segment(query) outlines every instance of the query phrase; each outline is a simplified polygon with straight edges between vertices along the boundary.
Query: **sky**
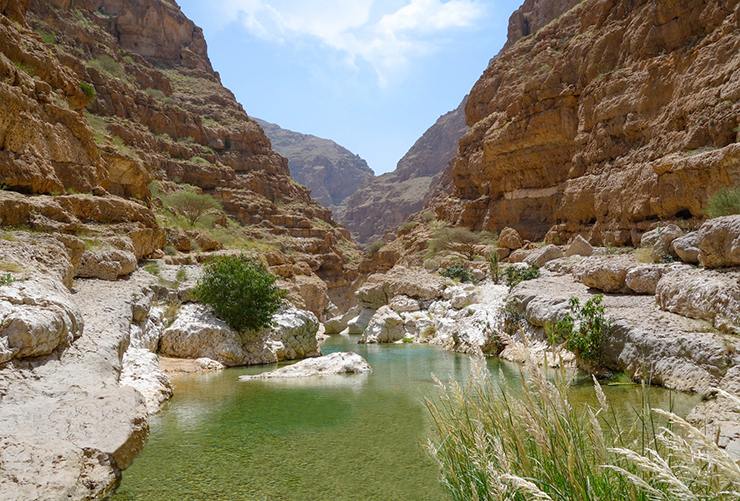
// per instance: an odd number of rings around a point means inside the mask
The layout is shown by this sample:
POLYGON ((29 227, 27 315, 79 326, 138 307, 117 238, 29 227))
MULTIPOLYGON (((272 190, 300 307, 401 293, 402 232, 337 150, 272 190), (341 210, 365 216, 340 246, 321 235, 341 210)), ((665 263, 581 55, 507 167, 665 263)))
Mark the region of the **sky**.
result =
POLYGON ((376 174, 392 171, 398 162, 420 136, 442 115, 456 108, 506 41, 508 17, 524 0, 177 0, 183 12, 203 29, 213 67, 220 74, 222 83, 234 93, 249 115, 277 124, 283 128, 332 140, 364 158, 376 174))

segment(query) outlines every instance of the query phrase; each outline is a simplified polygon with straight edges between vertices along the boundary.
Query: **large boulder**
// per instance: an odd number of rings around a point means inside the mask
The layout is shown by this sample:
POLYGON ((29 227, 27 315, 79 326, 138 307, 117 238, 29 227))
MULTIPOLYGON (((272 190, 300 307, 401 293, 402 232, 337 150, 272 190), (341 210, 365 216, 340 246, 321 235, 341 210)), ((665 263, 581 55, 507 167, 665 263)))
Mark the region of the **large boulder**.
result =
POLYGON ((729 267, 740 265, 740 215, 732 215, 708 220, 700 227, 697 244, 701 251, 699 257, 700 262, 707 268, 729 267))
POLYGON ((360 338, 359 343, 391 343, 403 339, 405 334, 403 318, 388 306, 383 306, 375 313, 367 327, 360 338))
POLYGON ((671 272, 667 274, 660 280, 656 292, 656 300, 661 309, 687 317, 707 320, 713 323, 714 327, 720 330, 735 334, 740 334, 740 272, 721 273, 710 270, 691 269, 671 272))
POLYGON ((365 359, 356 353, 350 352, 336 352, 331 354, 315 358, 300 361, 292 365, 256 375, 247 375, 238 377, 242 381, 278 378, 294 378, 318 376, 352 374, 356 374, 372 372, 372 369, 365 359))
POLYGON ((320 350, 316 338, 319 324, 317 318, 312 313, 294 308, 288 308, 280 313, 273 315, 273 326, 259 331, 240 334, 229 328, 227 324, 213 315, 211 309, 205 306, 196 304, 186 304, 181 307, 177 317, 171 326, 164 330, 159 345, 160 351, 164 356, 195 359, 205 357, 215 360, 227 366, 236 366, 275 362, 320 355, 320 350))
POLYGON ((376 310, 371 308, 362 308, 357 316, 349 320, 347 325, 348 333, 351 334, 361 334, 367 327, 370 321, 375 314, 376 310))
POLYGON ((498 246, 504 248, 515 250, 521 248, 523 244, 522 239, 518 232, 514 228, 507 227, 500 231, 498 242, 498 246))
POLYGON ((645 233, 641 239, 641 247, 651 247, 651 256, 656 260, 660 260, 671 253, 671 244, 674 240, 683 236, 684 232, 675 224, 669 224, 664 227, 660 227, 645 233))
POLYGON ((580 235, 577 235, 564 254, 564 257, 579 256, 585 256, 587 257, 592 255, 594 251, 593 246, 584 238, 580 235))
POLYGON ((39 275, 25 280, 19 280, 4 286, 0 286, 0 364, 16 358, 36 357, 49 354, 59 347, 66 346, 81 335, 84 323, 81 313, 74 303, 71 295, 62 284, 48 276, 39 275))
POLYGON ((582 282, 586 286, 610 293, 628 293, 632 291, 626 286, 626 277, 628 272, 638 265, 631 256, 621 255, 619 256, 593 256, 585 258, 577 265, 573 269, 574 276, 582 282))
POLYGON ((675 239, 671 245, 671 251, 676 255, 684 262, 694 264, 699 262, 699 258, 700 250, 698 246, 698 232, 690 232, 682 237, 675 239))
MULTIPOLYGON (((358 289, 355 294, 361 305, 365 308, 377 309, 388 303, 388 292, 387 290, 388 284, 381 281, 375 281, 369 280, 358 289)), ((370 279, 376 279, 377 275, 373 275, 370 279)))
POLYGON ((668 268, 660 265, 642 265, 629 269, 625 277, 625 283, 628 288, 639 294, 655 294, 657 286, 661 278, 668 268))
POLYGON ((124 250, 113 249, 95 253, 87 250, 82 257, 81 263, 76 272, 76 277, 87 278, 98 278, 104 280, 115 281, 118 277, 128 275, 137 269, 137 262, 135 253, 124 250))
POLYGON ((562 258, 563 254, 558 246, 550 244, 533 251, 525 258, 524 262, 542 267, 548 262, 552 260, 562 258))

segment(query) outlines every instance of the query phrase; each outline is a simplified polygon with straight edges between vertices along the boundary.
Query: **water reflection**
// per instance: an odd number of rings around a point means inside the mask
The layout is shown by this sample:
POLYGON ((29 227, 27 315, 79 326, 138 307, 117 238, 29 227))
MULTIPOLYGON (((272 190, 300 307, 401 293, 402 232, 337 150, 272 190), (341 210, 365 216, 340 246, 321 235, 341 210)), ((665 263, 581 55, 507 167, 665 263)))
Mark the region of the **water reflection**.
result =
MULTIPOLYGON (((439 485, 436 465, 425 455, 420 445, 429 428, 423 398, 437 394, 431 374, 446 382, 450 377, 464 382, 470 373, 470 357, 445 352, 437 347, 418 345, 356 345, 356 337, 334 336, 322 346, 323 352, 354 351, 366 358, 374 370, 369 374, 300 379, 278 379, 238 381, 238 376, 273 370, 277 365, 226 370, 222 372, 174 378, 175 397, 151 423, 150 441, 143 453, 124 474, 123 481, 112 500, 220 500, 379 500, 442 501, 446 498, 439 485)), ((633 385, 604 388, 625 415, 635 406, 641 406, 640 394, 633 385)), ((516 387, 521 366, 490 358, 487 365, 495 377, 501 371, 516 387)), ((586 377, 574 380, 574 396, 580 401, 594 401, 593 386, 586 377)), ((662 405, 670 403, 670 392, 654 388, 650 396, 662 405)), ((697 399, 679 394, 674 406, 689 409, 697 399)))

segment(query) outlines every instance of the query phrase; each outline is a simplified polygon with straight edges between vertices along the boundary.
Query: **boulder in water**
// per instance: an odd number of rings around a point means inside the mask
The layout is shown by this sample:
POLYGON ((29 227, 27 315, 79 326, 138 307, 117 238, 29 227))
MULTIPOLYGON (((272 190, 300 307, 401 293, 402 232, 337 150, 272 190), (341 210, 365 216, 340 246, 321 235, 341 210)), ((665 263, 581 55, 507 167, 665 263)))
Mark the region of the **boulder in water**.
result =
POLYGON ((335 375, 346 374, 356 374, 372 372, 372 369, 364 358, 357 354, 352 352, 337 352, 331 354, 315 358, 303 360, 295 364, 257 375, 250 375, 240 376, 239 380, 243 381, 259 379, 280 378, 299 378, 313 376, 335 375))

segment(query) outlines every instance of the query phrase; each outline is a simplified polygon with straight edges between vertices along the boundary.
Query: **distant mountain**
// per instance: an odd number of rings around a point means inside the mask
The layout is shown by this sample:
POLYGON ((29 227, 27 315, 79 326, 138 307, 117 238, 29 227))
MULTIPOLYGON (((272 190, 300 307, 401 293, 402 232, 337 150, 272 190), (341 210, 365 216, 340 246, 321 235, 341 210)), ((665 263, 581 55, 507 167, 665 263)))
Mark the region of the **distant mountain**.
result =
POLYGON ((271 142, 273 149, 289 160, 289 166, 293 179, 312 190, 311 197, 327 208, 338 212, 342 210, 346 199, 356 191, 366 179, 371 178, 375 175, 364 159, 346 149, 333 141, 284 129, 275 124, 259 119, 255 119, 264 130, 271 142))
POLYGON ((347 199, 347 206, 345 211, 336 215, 337 219, 349 229, 356 241, 363 244, 379 239, 385 231, 403 222, 409 215, 422 209, 426 196, 435 185, 439 176, 456 152, 460 138, 467 132, 464 109, 467 99, 467 95, 458 108, 440 117, 433 126, 429 128, 398 163, 395 171, 366 180, 360 189, 347 199))

